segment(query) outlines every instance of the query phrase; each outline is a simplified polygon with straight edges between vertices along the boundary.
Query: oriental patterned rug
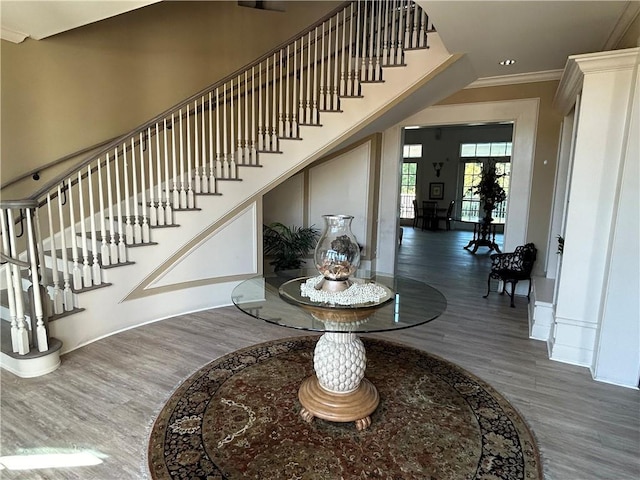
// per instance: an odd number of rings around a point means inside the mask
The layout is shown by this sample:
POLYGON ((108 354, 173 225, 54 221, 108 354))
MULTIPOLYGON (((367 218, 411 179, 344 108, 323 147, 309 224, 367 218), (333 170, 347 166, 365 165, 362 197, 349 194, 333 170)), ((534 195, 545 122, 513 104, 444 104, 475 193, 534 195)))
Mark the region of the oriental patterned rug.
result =
POLYGON ((368 429, 358 433, 353 423, 333 423, 319 419, 307 424, 299 416, 298 388, 305 377, 313 374, 312 355, 317 337, 297 337, 257 345, 238 351, 212 362, 198 371, 175 391, 160 413, 152 429, 148 454, 152 479, 279 479, 321 480, 380 479, 397 480, 542 479, 541 463, 535 440, 524 421, 507 400, 485 383, 452 363, 418 350, 389 342, 364 338, 367 354, 367 377, 378 389, 381 400, 368 429))

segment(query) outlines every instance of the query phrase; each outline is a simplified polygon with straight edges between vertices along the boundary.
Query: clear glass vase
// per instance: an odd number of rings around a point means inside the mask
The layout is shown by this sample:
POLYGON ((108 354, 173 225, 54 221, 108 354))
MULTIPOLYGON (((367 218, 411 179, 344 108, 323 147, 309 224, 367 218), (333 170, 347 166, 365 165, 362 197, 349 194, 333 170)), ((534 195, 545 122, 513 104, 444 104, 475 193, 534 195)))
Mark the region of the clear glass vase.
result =
POLYGON ((317 270, 323 275, 325 281, 319 286, 324 290, 339 291, 345 289, 350 285, 349 278, 358 268, 360 264, 360 248, 354 235, 351 230, 351 223, 354 217, 347 215, 324 215, 325 227, 314 252, 314 258, 317 270))

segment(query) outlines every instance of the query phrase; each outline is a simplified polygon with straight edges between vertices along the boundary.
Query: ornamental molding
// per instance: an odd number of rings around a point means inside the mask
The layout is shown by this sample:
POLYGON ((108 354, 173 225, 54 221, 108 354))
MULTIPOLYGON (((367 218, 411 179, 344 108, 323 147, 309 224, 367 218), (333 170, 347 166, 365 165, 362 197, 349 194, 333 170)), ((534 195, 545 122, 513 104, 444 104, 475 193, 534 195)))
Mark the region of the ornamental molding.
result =
POLYGON ((575 103, 577 96, 582 89, 583 81, 585 76, 596 73, 612 72, 623 70, 630 70, 638 65, 640 57, 640 48, 634 48, 569 56, 554 99, 553 106, 565 115, 569 112, 575 103))

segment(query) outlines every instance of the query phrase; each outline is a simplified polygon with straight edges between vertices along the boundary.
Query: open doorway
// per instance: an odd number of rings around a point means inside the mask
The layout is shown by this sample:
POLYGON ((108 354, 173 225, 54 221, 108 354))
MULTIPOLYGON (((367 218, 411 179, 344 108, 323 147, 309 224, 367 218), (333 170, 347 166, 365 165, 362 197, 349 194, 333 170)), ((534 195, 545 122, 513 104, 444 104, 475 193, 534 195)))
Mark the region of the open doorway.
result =
MULTIPOLYGON (((497 223, 504 225, 507 220, 507 216, 511 175, 511 162, 513 127, 512 121, 479 125, 461 125, 418 127, 408 126, 404 128, 404 141, 402 146, 403 160, 400 195, 400 225, 421 225, 416 219, 416 215, 421 215, 423 202, 434 205, 442 215, 453 205, 451 216, 455 219, 473 218, 481 216, 482 208, 481 200, 476 190, 482 171, 491 164, 495 166, 499 177, 498 181, 507 194, 507 198, 496 206, 493 215, 497 223)), ((456 228, 469 228, 464 222, 453 222, 456 228)), ((440 224, 430 225, 437 228, 440 224)), ((449 227, 446 223, 442 227, 449 227)))

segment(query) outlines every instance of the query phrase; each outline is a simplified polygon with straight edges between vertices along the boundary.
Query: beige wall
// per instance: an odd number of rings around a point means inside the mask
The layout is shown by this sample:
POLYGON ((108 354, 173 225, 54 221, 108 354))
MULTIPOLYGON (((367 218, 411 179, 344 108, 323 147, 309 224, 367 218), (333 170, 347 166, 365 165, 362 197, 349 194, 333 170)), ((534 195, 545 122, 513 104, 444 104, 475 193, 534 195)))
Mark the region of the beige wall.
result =
POLYGON ((551 107, 558 84, 557 80, 544 82, 493 87, 466 89, 462 90, 442 101, 438 105, 445 105, 532 98, 540 98, 533 170, 530 210, 527 231, 527 240, 536 244, 539 249, 546 249, 548 238, 559 137, 562 115, 551 107))
POLYGON ((28 39, 20 44, 0 41, 1 79, 1 177, 2 183, 58 158, 130 130, 265 53, 271 48, 293 36, 334 8, 340 2, 286 2, 286 12, 259 10, 238 6, 236 1, 190 2, 166 1, 39 41, 28 39))

